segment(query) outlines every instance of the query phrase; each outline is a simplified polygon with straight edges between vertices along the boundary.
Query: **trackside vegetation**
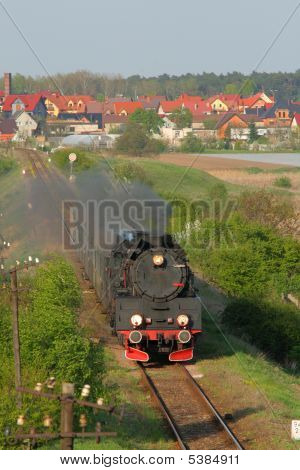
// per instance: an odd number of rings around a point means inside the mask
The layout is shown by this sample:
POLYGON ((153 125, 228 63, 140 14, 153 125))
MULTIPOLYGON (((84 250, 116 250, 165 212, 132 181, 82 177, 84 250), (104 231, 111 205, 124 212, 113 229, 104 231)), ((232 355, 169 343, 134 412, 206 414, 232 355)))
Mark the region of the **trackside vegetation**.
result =
POLYGON ((12 170, 16 165, 16 164, 15 160, 4 156, 0 154, 0 177, 6 174, 12 170))
POLYGON ((97 165, 99 158, 99 154, 95 154, 79 148, 62 148, 64 149, 59 149, 55 151, 52 155, 52 159, 59 169, 65 172, 70 170, 70 164, 69 157, 70 153, 76 153, 77 159, 73 164, 73 173, 79 173, 83 171, 89 170, 97 165))
POLYGON ((193 264, 199 269, 207 280, 222 289, 229 299, 229 303, 224 312, 222 320, 231 332, 235 333, 258 347, 269 355, 283 364, 295 369, 300 367, 300 313, 298 308, 292 304, 286 304, 281 299, 292 293, 296 298, 300 298, 300 243, 289 236, 282 235, 274 228, 255 221, 250 221, 236 211, 225 224, 219 221, 208 219, 199 224, 193 223, 185 243, 181 232, 182 241, 193 264))
MULTIPOLYGON (((77 313, 81 303, 80 289, 73 270, 69 264, 58 256, 54 256, 34 273, 22 278, 22 285, 29 289, 23 292, 20 311, 20 334, 22 377, 23 385, 28 387, 33 388, 37 382, 44 382, 51 376, 55 376, 58 389, 61 382, 65 381, 74 382, 78 394, 86 382, 91 385, 91 400, 95 399, 100 396, 106 398, 106 391, 102 384, 104 373, 104 361, 102 347, 89 341, 85 336, 83 331, 79 326, 77 313)), ((24 395, 22 410, 17 410, 15 406, 14 379, 11 314, 8 293, 1 296, 0 313, 0 382, 1 390, 0 415, 0 435, 4 436, 4 430, 8 428, 13 435, 16 428, 16 420, 18 413, 26 416, 24 431, 28 431, 31 427, 44 432, 43 421, 45 414, 50 414, 54 420, 53 429, 57 430, 59 423, 59 405, 55 401, 37 400, 24 395)), ((11 447, 3 437, 0 441, 0 448, 11 447)))
POLYGON ((272 358, 292 369, 300 369, 300 311, 296 306, 285 301, 289 293, 300 299, 300 242, 292 237, 294 213, 293 205, 289 199, 265 190, 249 191, 223 183, 202 171, 191 169, 183 180, 181 168, 141 158, 139 162, 152 184, 153 189, 173 204, 173 214, 169 221, 169 229, 185 249, 195 271, 200 272, 205 279, 221 289, 227 296, 228 302, 222 318, 223 325, 231 332, 253 344, 272 358), (224 210, 230 206, 230 200, 234 203, 224 220, 224 210), (199 200, 194 210, 186 210, 195 200, 199 200), (170 190, 176 188, 176 194, 170 190), (179 180, 181 185, 175 187, 179 180))

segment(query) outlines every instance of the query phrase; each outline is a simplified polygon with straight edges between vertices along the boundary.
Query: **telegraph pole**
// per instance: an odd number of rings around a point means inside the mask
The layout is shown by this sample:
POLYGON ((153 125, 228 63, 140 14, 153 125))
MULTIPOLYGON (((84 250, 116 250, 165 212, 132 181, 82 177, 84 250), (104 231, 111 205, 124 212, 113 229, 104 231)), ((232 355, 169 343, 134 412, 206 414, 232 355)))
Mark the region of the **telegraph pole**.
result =
MULTIPOLYGON (((87 420, 85 414, 80 415, 80 426, 83 432, 77 432, 73 430, 73 425, 74 405, 78 405, 82 407, 89 407, 95 410, 102 410, 113 414, 115 407, 103 405, 103 398, 98 398, 97 403, 76 399, 74 392, 74 384, 70 383, 62 383, 62 393, 58 395, 52 392, 41 392, 42 383, 37 383, 34 390, 21 387, 16 390, 22 394, 28 394, 36 397, 59 401, 61 408, 60 431, 57 433, 50 432, 42 433, 38 433, 32 428, 30 433, 15 434, 15 439, 20 440, 28 439, 32 440, 47 439, 45 440, 56 439, 60 439, 62 450, 73 450, 74 446, 74 438, 88 438, 95 437, 98 444, 102 436, 114 437, 118 434, 115 432, 102 432, 101 423, 97 422, 95 432, 85 432, 84 430, 87 425, 87 420)), ((52 419, 48 414, 44 419, 44 426, 48 427, 52 427, 52 419)), ((23 429, 25 415, 20 415, 18 419, 17 424, 23 429)), ((88 395, 83 391, 90 385, 85 385, 80 396, 84 397, 88 395)), ((119 418, 122 419, 123 415, 122 413, 119 418)), ((51 388, 48 382, 48 388, 51 388)), ((54 383, 51 387, 53 390, 54 383)))
MULTIPOLYGON (((16 389, 21 388, 21 371, 20 350, 19 327, 19 322, 18 299, 18 292, 17 269, 15 268, 10 271, 11 286, 12 312, 13 336, 14 364, 15 368, 15 383, 16 389)), ((19 409, 22 405, 22 397, 20 393, 18 393, 17 398, 17 405, 19 409)))
MULTIPOLYGON (((72 434, 73 430, 73 415, 74 393, 74 384, 68 383, 62 383, 61 408, 61 435, 63 436, 68 433, 72 434)), ((61 437, 61 450, 73 450, 73 437, 61 437)))

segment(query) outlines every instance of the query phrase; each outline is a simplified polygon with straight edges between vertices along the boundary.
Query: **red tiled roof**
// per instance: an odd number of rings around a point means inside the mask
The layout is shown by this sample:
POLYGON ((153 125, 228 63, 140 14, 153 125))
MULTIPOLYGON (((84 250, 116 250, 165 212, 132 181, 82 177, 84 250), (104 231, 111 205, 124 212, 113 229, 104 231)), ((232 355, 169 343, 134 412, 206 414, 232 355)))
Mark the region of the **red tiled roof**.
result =
POLYGON ((203 101, 203 98, 201 96, 193 95, 189 95, 185 93, 183 93, 176 99, 182 102, 189 102, 187 101, 195 102, 199 102, 203 101))
POLYGON ((241 100, 241 98, 239 94, 221 94, 223 93, 212 96, 208 99, 210 104, 212 104, 215 100, 219 99, 229 107, 234 107, 239 105, 241 100))
POLYGON ((242 115, 238 113, 232 112, 228 112, 222 115, 216 125, 217 130, 218 129, 224 125, 226 123, 236 116, 237 117, 242 121, 245 123, 247 123, 247 118, 246 120, 245 115, 242 115))
POLYGON ((202 113, 207 113, 211 111, 211 106, 208 100, 205 101, 203 100, 198 102, 192 101, 188 101, 183 103, 184 107, 188 109, 193 113, 191 114, 196 114, 198 115, 202 113))
POLYGON ((294 118, 295 119, 298 126, 300 126, 300 113, 295 113, 294 118))
POLYGON ((175 100, 171 101, 161 101, 160 106, 161 106, 164 113, 170 113, 174 111, 176 109, 178 109, 182 107, 182 102, 178 100, 175 100))
POLYGON ((103 121, 102 119, 103 124, 113 123, 117 124, 118 123, 127 123, 129 119, 129 117, 125 115, 116 115, 112 114, 110 115, 103 115, 103 121))
POLYGON ((94 101, 92 97, 88 95, 60 95, 59 93, 43 92, 43 96, 44 96, 56 106, 57 106, 60 111, 65 111, 69 109, 70 109, 68 105, 68 104, 71 100, 74 104, 73 110, 77 108, 78 106, 79 101, 80 101, 86 106, 88 102, 94 101))
POLYGON ((5 100, 4 103, 3 107, 3 111, 11 111, 13 103, 18 99, 22 101, 25 106, 25 111, 30 112, 34 111, 34 110, 39 102, 43 96, 39 93, 35 93, 37 94, 19 95, 8 95, 5 100))
POLYGON ((192 118, 193 123, 199 123, 205 121, 209 119, 209 120, 213 120, 217 122, 219 119, 219 115, 213 114, 209 115, 205 113, 196 113, 198 114, 193 114, 193 120, 192 118))
MULTIPOLYGON (((256 93, 256 94, 242 99, 242 104, 243 106, 251 108, 259 99, 264 99, 262 98, 264 94, 265 93, 261 92, 256 93)), ((274 102, 274 97, 270 96, 269 98, 274 102)), ((271 103, 266 103, 266 105, 269 105, 273 103, 271 103)))
POLYGON ((127 114, 131 114, 138 109, 142 109, 143 107, 142 103, 138 102, 115 102, 114 104, 115 114, 121 114, 122 111, 126 111, 127 114))

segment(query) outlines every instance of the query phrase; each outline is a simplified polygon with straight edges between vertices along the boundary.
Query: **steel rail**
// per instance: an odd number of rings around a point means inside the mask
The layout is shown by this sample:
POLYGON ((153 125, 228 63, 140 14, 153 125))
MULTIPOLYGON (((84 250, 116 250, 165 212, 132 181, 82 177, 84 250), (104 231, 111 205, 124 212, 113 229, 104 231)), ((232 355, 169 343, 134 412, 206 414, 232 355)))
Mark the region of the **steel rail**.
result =
POLYGON ((192 376, 185 366, 181 364, 178 364, 177 367, 179 367, 183 370, 190 385, 196 393, 198 393, 200 398, 204 401, 214 416, 223 428, 227 434, 234 443, 238 450, 244 450, 244 448, 226 422, 212 403, 200 385, 196 381, 192 376))
POLYGON ((167 421, 182 451, 183 450, 188 450, 188 448, 181 436, 178 428, 172 416, 169 411, 155 386, 153 382, 146 372, 145 367, 141 363, 137 362, 137 364, 142 374, 143 379, 150 391, 153 397, 159 406, 159 407, 167 421))
MULTIPOLYGON (((199 384, 194 379, 186 368, 181 363, 174 366, 178 367, 184 374, 187 381, 187 385, 190 386, 197 398, 205 403, 206 407, 215 420, 222 428, 232 443, 233 443, 237 450, 244 450, 244 448, 227 424, 210 400, 199 384)), ((153 397, 157 403, 163 415, 166 419, 179 445, 182 450, 189 450, 188 439, 182 437, 180 430, 176 423, 176 419, 168 408, 160 394, 159 390, 147 373, 147 369, 141 363, 137 363, 142 375, 143 380, 149 389, 153 397)))

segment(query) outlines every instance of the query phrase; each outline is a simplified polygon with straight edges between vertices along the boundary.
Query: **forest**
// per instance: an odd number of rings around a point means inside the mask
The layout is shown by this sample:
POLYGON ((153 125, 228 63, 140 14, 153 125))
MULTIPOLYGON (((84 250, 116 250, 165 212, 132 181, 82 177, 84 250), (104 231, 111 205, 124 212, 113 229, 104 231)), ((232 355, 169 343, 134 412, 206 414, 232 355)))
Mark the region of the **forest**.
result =
MULTIPOLYGON (((254 72, 248 76, 238 72, 218 75, 214 73, 189 74, 177 76, 165 74, 155 77, 143 77, 139 75, 130 76, 126 78, 121 75, 108 75, 82 70, 70 73, 34 77, 15 74, 12 81, 14 93, 31 93, 45 90, 60 91, 65 94, 89 94, 100 100, 118 95, 123 95, 135 99, 139 96, 146 95, 162 95, 172 100, 181 93, 185 93, 207 97, 221 92, 230 93, 239 93, 245 97, 263 89, 266 93, 273 94, 278 98, 300 100, 300 68, 295 72, 276 72, 272 73, 260 72, 254 72)), ((0 79, 0 89, 3 89, 3 79, 0 79)))

